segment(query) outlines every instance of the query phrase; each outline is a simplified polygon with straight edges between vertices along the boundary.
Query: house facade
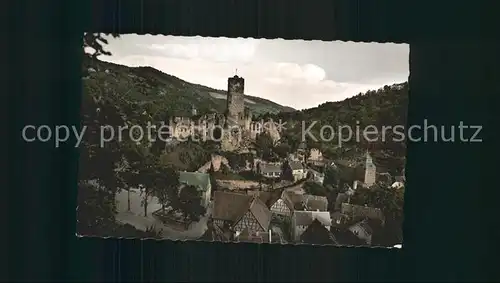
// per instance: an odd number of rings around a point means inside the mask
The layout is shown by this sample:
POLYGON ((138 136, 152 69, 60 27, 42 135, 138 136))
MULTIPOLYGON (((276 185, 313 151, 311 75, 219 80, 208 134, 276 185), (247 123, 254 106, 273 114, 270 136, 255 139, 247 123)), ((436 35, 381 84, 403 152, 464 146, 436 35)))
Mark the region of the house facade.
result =
POLYGON ((281 164, 275 163, 260 163, 259 168, 260 166, 260 174, 265 177, 268 178, 277 179, 281 177, 281 171, 282 173, 281 164))
POLYGON ((212 221, 214 226, 222 231, 229 231, 236 236, 246 230, 249 235, 256 235, 259 233, 268 232, 271 219, 271 212, 263 202, 256 196, 228 192, 216 191, 214 194, 214 202, 212 216, 212 221))
POLYGON ((197 187, 199 192, 201 193, 201 201, 203 206, 208 207, 210 202, 211 194, 212 187, 211 189, 210 175, 205 173, 195 172, 179 172, 179 182, 181 186, 185 185, 189 185, 197 187))
POLYGON ((294 181, 296 182, 305 178, 306 178, 307 174, 306 170, 301 161, 289 161, 289 164, 292 170, 293 178, 294 176, 294 181))
POLYGON ((288 192, 283 191, 280 198, 275 201, 270 208, 271 211, 274 218, 285 221, 285 220, 289 220, 291 219, 294 208, 293 201, 290 196, 288 192))

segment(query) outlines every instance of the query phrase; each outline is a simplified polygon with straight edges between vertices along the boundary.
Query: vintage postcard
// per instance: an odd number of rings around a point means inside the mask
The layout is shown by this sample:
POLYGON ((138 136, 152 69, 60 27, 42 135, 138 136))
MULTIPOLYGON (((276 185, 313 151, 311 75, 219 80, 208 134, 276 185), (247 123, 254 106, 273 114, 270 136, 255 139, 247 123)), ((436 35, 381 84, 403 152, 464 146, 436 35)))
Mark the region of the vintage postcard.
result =
POLYGON ((409 46, 405 44, 308 41, 301 40, 188 37, 126 34, 97 34, 85 33, 82 69, 83 94, 81 114, 83 123, 77 140, 80 153, 77 217, 77 235, 82 236, 289 244, 401 247, 403 243, 402 227, 405 184, 406 124, 408 98, 409 46))

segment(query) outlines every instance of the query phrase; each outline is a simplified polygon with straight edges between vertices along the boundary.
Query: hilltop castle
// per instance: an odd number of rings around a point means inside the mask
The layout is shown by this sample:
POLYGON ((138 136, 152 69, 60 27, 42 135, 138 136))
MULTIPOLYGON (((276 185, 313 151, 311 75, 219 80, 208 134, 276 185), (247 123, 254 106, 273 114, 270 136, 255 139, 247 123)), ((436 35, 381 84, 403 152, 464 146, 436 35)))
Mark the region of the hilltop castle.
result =
POLYGON ((279 139, 279 134, 273 123, 267 123, 265 128, 262 121, 252 121, 253 115, 251 111, 245 107, 244 87, 245 79, 236 75, 228 78, 227 97, 227 104, 225 113, 210 113, 197 116, 197 111, 194 107, 191 109, 192 117, 172 117, 169 122, 172 137, 178 139, 185 139, 196 134, 202 140, 216 140, 220 141, 222 151, 233 151, 243 149, 249 146, 251 140, 255 140, 256 136, 263 132, 268 131, 274 139, 279 139), (219 136, 216 132, 220 133, 219 136))

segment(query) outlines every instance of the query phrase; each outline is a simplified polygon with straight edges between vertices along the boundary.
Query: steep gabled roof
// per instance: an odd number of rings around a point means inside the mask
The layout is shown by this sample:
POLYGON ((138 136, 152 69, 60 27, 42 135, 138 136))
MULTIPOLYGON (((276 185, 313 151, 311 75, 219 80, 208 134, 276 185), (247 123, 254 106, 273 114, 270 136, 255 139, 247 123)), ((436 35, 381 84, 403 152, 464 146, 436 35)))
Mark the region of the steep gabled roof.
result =
POLYGON ((339 245, 346 246, 361 246, 366 245, 366 242, 360 239, 356 236, 350 231, 345 229, 333 228, 330 229, 330 230, 339 245))
POLYGON ((271 164, 260 164, 260 171, 263 173, 273 173, 278 172, 280 173, 282 171, 280 166, 279 165, 271 164))
POLYGON ((303 195, 306 209, 312 211, 318 211, 316 210, 323 211, 327 211, 328 207, 328 200, 327 198, 323 196, 309 195, 303 195))
POLYGON ((255 218, 264 231, 268 231, 270 223, 272 215, 272 214, 268 207, 257 197, 255 197, 252 202, 250 206, 249 210, 255 218))
POLYGON ((341 208, 342 203, 347 203, 349 198, 348 194, 344 193, 339 193, 337 196, 335 204, 335 210, 340 210, 341 208))
POLYGON ((344 214, 349 215, 352 219, 356 220, 357 219, 362 220, 368 218, 368 219, 372 219, 379 220, 383 226, 385 222, 385 218, 383 213, 380 209, 366 206, 355 205, 353 204, 342 203, 341 208, 341 212, 344 214))
POLYGON ((302 163, 303 162, 297 161, 289 161, 289 165, 292 170, 297 170, 304 169, 304 167, 302 163))
POLYGON ((316 218, 307 228, 302 234, 300 238, 301 242, 305 243, 321 245, 331 244, 338 245, 338 243, 333 234, 319 221, 316 218))
POLYGON ((283 201, 291 211, 298 209, 299 210, 303 209, 303 202, 304 198, 303 195, 296 194, 293 192, 287 191, 283 191, 281 198, 283 199, 283 201))
POLYGON ((235 222, 241 218, 249 209, 253 199, 253 196, 235 193, 219 191, 214 191, 214 200, 212 216, 213 219, 235 222))
POLYGON ((259 191, 257 194, 257 195, 262 202, 269 208, 271 208, 281 196, 282 194, 282 190, 275 190, 270 192, 264 191, 259 191))
POLYGON ((332 222, 330 212, 326 211, 316 212, 318 211, 295 211, 294 213, 295 221, 295 225, 298 226, 307 226, 311 224, 316 220, 320 222, 322 225, 327 226, 331 226, 332 222))
POLYGON ((212 215, 212 218, 215 219, 232 222, 234 224, 240 221, 243 216, 249 211, 255 218, 259 224, 264 230, 268 230, 271 219, 271 213, 268 207, 256 196, 228 192, 216 191, 214 194, 214 203, 212 215))

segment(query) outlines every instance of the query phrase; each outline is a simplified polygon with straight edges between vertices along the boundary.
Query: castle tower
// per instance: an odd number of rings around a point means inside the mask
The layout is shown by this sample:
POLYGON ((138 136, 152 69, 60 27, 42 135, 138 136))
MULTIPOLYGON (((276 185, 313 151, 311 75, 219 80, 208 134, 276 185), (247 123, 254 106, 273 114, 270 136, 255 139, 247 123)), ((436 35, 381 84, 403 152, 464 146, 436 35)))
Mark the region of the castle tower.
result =
POLYGON ((228 78, 227 108, 227 121, 230 126, 236 125, 240 125, 244 120, 245 115, 244 108, 245 110, 244 103, 244 78, 236 76, 228 78))
POLYGON ((197 110, 193 104, 191 107, 191 114, 192 116, 196 116, 197 114, 197 110))
POLYGON ((372 186, 376 181, 376 168, 375 164, 374 164, 371 156, 370 156, 369 152, 366 153, 365 172, 365 176, 364 183, 368 186, 372 186))

